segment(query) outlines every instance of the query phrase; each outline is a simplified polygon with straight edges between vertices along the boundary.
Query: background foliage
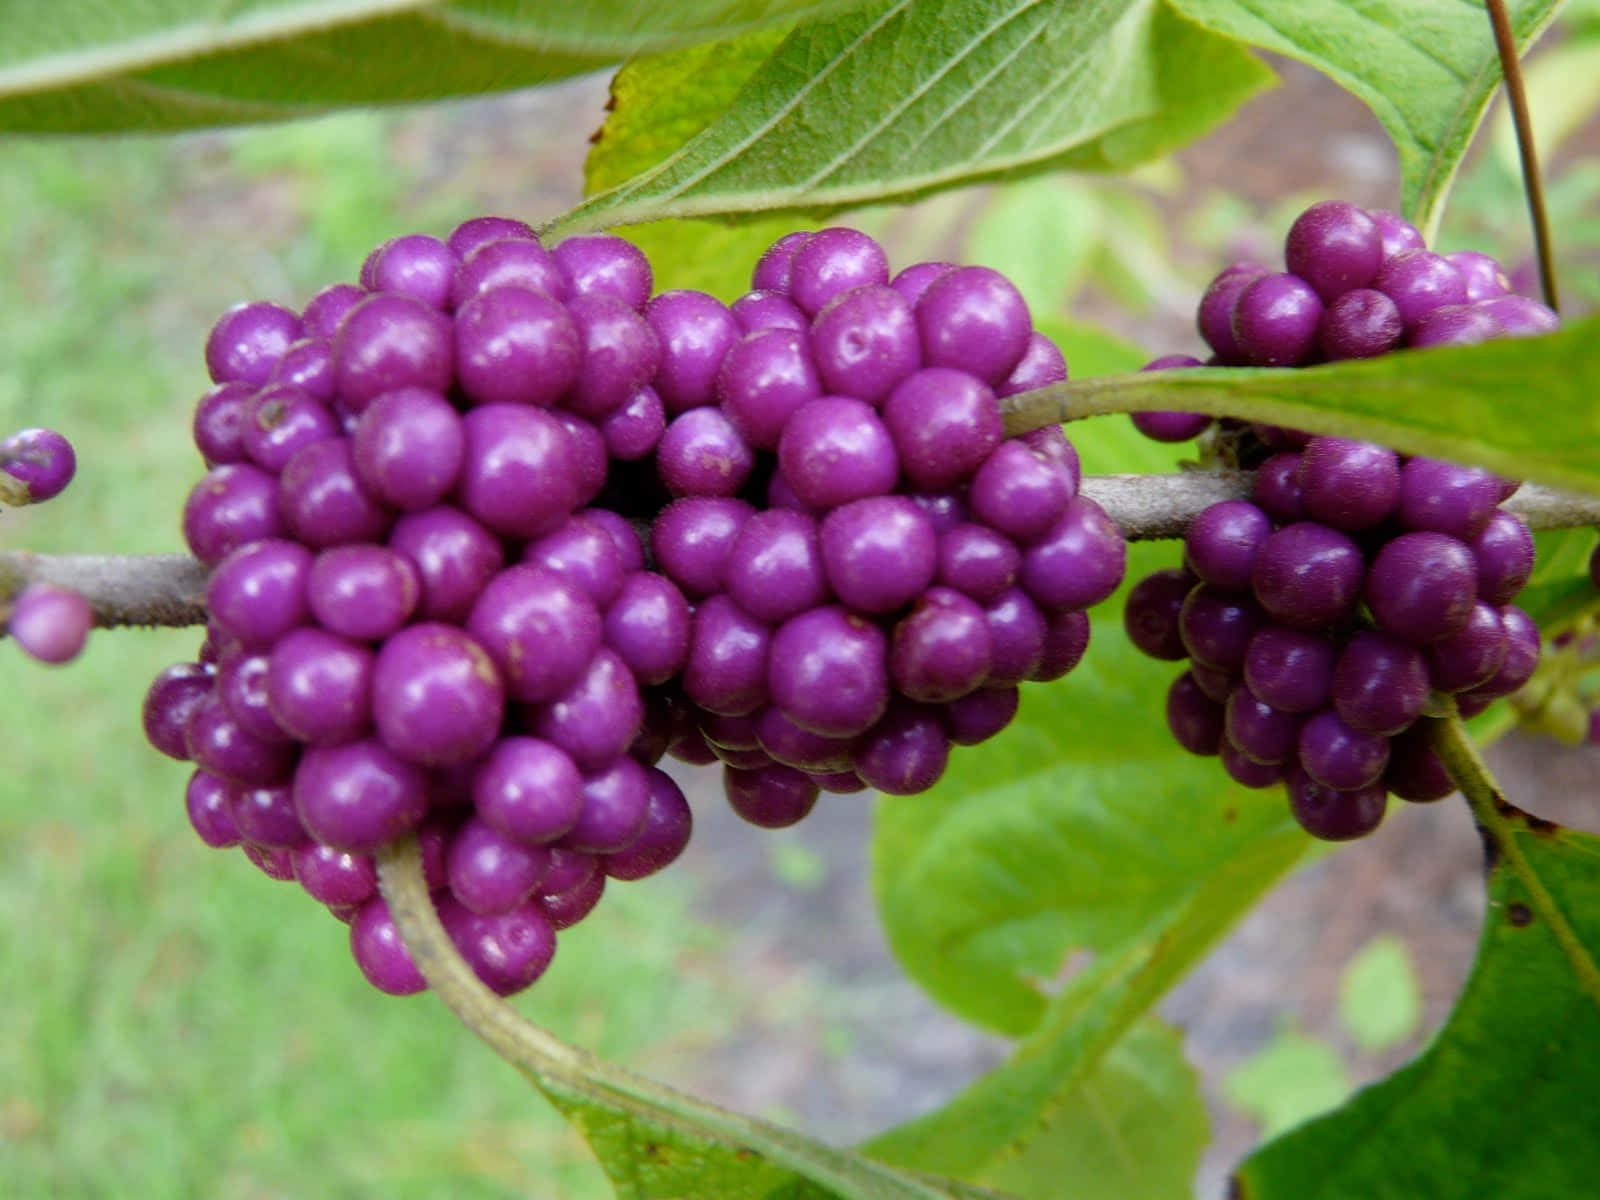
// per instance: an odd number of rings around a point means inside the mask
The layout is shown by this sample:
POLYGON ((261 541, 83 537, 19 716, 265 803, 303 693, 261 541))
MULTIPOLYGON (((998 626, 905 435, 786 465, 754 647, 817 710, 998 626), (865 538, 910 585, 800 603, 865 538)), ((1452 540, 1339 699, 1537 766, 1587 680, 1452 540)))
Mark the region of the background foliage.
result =
MULTIPOLYGON (((1395 144, 1406 211, 1431 229, 1498 78, 1481 10, 1463 0, 1385 6, 1338 0, 1295 6, 1191 0, 993 2, 592 4, 576 8, 528 2, 240 4, 220 15, 182 0, 36 5, 0 0, 0 127, 21 133, 163 131, 525 87, 627 60, 586 168, 588 199, 529 197, 518 211, 571 229, 634 222, 664 284, 736 294, 759 247, 796 222, 842 219, 879 231, 909 257, 933 246, 1011 271, 1081 377, 1130 370, 1144 355, 1084 316, 1193 301, 1195 283, 1162 264, 1164 208, 1182 191, 1157 160, 1223 122, 1272 78, 1249 45, 1300 57, 1369 103, 1395 144)), ((376 999, 346 960, 341 930, 233 860, 200 853, 181 816, 182 769, 143 751, 134 714, 143 681, 193 642, 192 636, 99 637, 85 662, 58 676, 4 664, 27 687, 0 689, 0 727, 22 754, 1 803, 0 1144, 30 1194, 112 1194, 134 1177, 153 1195, 294 1194, 313 1170, 345 1194, 590 1194, 604 1184, 561 1125, 533 1119, 511 1072, 465 1046, 432 1005, 376 999)), ((849 1165, 824 1188, 806 1179, 828 1153, 800 1145, 793 1163, 727 1153, 728 1138, 679 1113, 682 1158, 655 1173, 638 1139, 595 1135, 595 1148, 619 1195, 971 1195, 925 1171, 1018 1196, 1184 1196, 1208 1138, 1201 1084, 1154 1005, 1309 850, 1277 795, 1242 792, 1170 745, 1155 706, 1167 680, 1121 640, 1114 600, 1097 616, 1092 657, 1066 684, 1030 690, 1021 722, 995 745, 963 753, 934 794, 879 803, 871 879, 888 939, 908 974, 952 1012, 1013 1039, 1003 1062, 942 1107, 875 1138, 864 1152, 904 1175, 849 1165)), ((0 416, 68 431, 87 467, 64 502, 3 518, 8 544, 46 549, 169 550, 194 464, 184 438, 205 325, 240 295, 297 301, 352 268, 382 236, 464 218, 501 148, 468 118, 435 125, 453 139, 444 170, 422 168, 403 121, 358 115, 235 137, 62 143, 11 138, 0 180, 10 277, 0 299, 0 416)), ((1577 1195, 1597 1153, 1584 1115, 1597 1053, 1593 841, 1516 830, 1525 865, 1496 867, 1479 968, 1441 1037, 1406 1072, 1319 1121, 1299 1122, 1347 1098, 1348 1081, 1325 1042, 1288 1028, 1226 1090, 1271 1133, 1296 1127, 1244 1166, 1249 1196, 1577 1195), (1509 1094, 1528 1117, 1524 1137, 1492 1125, 1509 1094), (1502 918, 1542 891, 1531 926, 1502 918)), ((1146 379, 1152 406, 1216 405, 1437 448, 1594 491, 1594 337, 1583 328, 1555 339, 1373 364, 1364 369, 1254 378, 1202 400, 1179 390, 1217 385, 1146 379)), ((772 1003, 770 978, 739 976, 674 872, 610 898, 523 1006, 536 1021, 607 1056, 672 1072, 750 1010, 772 1003)), ((1409 1035, 1405 956, 1377 946, 1339 992, 1349 1036, 1378 1053, 1409 1035)), ((1585 10, 1536 72, 1552 146, 1584 125, 1594 44, 1585 10)), ((1519 201, 1501 133, 1451 203, 1465 239, 1496 251, 1519 201)), ((1073 431, 1090 471, 1164 470, 1173 461, 1114 418, 1073 431)), ((1595 295, 1592 165, 1558 176, 1579 294, 1595 295)), ((1544 542, 1540 603, 1570 619, 1591 533, 1544 542)), ((1555 17, 1557 3, 1512 5, 1524 45, 1555 17)), ((629 1102, 579 1121, 590 1131, 637 1128, 629 1102)), ((797 886, 818 869, 801 853, 774 869, 797 886)), ((1171 557, 1148 546, 1132 556, 1130 579, 1171 557)), ((802 987, 787 994, 795 1015, 827 998, 802 987)))

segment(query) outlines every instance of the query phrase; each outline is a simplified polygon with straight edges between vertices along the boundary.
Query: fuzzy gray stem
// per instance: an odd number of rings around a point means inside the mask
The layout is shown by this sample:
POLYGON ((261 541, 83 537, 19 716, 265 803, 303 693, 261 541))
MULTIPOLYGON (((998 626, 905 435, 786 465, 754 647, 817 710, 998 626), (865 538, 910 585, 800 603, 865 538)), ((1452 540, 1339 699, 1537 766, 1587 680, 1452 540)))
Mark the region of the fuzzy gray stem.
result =
MULTIPOLYGON (((33 582, 50 582, 76 590, 91 602, 98 626, 185 626, 205 623, 203 602, 207 570, 202 563, 182 555, 136 556, 47 555, 15 551, 0 553, 0 614, 20 589, 33 582)), ((1130 540, 1180 539, 1189 523, 1210 504, 1249 496, 1252 476, 1246 472, 1199 471, 1166 475, 1113 475, 1085 477, 1080 492, 1100 505, 1130 540)), ((1535 530, 1600 525, 1600 499, 1525 483, 1503 507, 1521 516, 1535 530)))

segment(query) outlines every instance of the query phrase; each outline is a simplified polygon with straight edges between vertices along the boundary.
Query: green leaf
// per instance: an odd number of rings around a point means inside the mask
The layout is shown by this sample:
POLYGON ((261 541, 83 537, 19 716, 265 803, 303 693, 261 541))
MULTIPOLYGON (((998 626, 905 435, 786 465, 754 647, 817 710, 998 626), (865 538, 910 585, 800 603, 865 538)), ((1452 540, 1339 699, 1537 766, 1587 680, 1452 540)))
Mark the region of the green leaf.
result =
MULTIPOLYGON (((1329 0, 1314 4, 1285 3, 1281 0, 1171 0, 1188 17, 1212 29, 1305 62, 1331 76, 1370 106, 1390 135, 1401 161, 1403 211, 1431 240, 1448 191, 1502 76, 1484 5, 1466 0, 1408 0, 1401 4, 1356 0, 1329 0)), ((1561 0, 1507 0, 1518 48, 1525 51, 1555 16, 1561 0)))
POLYGON ((1261 1126, 1264 1136, 1273 1136, 1338 1106, 1348 1097, 1353 1087, 1343 1062, 1335 1048, 1322 1039, 1288 1028, 1281 1030, 1269 1044, 1229 1074, 1223 1085, 1223 1093, 1231 1104, 1251 1116, 1261 1126))
POLYGON ((1427 1196, 1431 1200, 1528 1200, 1589 1195, 1594 1191, 1596 1132, 1594 1097, 1600 1088, 1600 969, 1600 840, 1516 815, 1502 815, 1489 836, 1497 851, 1489 880, 1489 905, 1474 971, 1444 1029, 1422 1057, 1339 1110, 1265 1146, 1242 1165, 1234 1194, 1246 1200, 1338 1200, 1387 1196, 1427 1196))
POLYGON ((1367 1052, 1382 1052, 1402 1043, 1417 1031, 1422 1013, 1420 986, 1410 952, 1402 940, 1392 935, 1382 935, 1373 938, 1348 962, 1340 979, 1339 1006, 1340 1019, 1358 1046, 1367 1052))
POLYGON ((1209 1137, 1209 1123, 1194 1071, 1183 1059, 1180 1036, 1148 1015, 1109 1031, 1078 1003, 1059 1005, 1045 1025, 1024 1041, 1006 1064, 988 1074, 942 1109, 877 1138, 864 1149, 890 1163, 913 1164, 997 1187, 1027 1199, 1052 1200, 1065 1195, 1077 1200, 1180 1200, 1190 1195, 1194 1173, 1209 1137))
MULTIPOLYGON (((1192 25, 1157 0, 897 0, 817 22, 797 28, 751 76, 723 114, 659 166, 586 202, 563 221, 572 228, 635 223, 670 216, 720 215, 781 209, 823 209, 912 196, 1003 174, 1065 166, 1112 168, 1127 166, 1183 143, 1212 127, 1271 77, 1268 72, 1237 44, 1192 25)), ((620 107, 612 119, 622 128, 649 121, 620 107)))
POLYGON ((652 5, 616 0, 569 4, 529 0, 263 0, 221 5, 182 0, 135 0, 109 5, 97 0, 0 0, 0 130, 62 133, 169 130, 302 116, 336 106, 425 100, 517 88, 594 70, 632 54, 736 35, 845 8, 849 0, 690 0, 652 5))
POLYGON ((1600 404, 1600 317, 1591 317, 1539 338, 1503 339, 1479 345, 1398 352, 1378 358, 1299 369, 1189 369, 1070 381, 1010 399, 1014 412, 1039 413, 1039 419, 1011 418, 1012 428, 1058 419, 1151 409, 1196 411, 1372 440, 1406 452, 1483 466, 1504 475, 1600 495, 1600 404))

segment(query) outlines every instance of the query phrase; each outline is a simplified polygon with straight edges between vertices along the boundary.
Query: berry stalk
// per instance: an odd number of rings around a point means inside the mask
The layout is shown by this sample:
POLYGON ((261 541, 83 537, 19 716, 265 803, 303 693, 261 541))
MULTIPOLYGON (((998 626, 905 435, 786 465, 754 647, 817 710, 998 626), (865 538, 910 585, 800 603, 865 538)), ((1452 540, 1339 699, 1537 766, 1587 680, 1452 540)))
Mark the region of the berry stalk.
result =
POLYGON ((694 1132, 757 1152, 843 1194, 938 1200, 949 1192, 878 1164, 802 1139, 787 1130, 725 1110, 615 1066, 563 1042, 526 1019, 479 980, 444 929, 428 889, 417 839, 414 834, 386 845, 376 852, 380 887, 408 953, 433 990, 466 1026, 500 1057, 539 1082, 598 1104, 678 1129, 691 1122, 694 1132))
POLYGON ((1516 135, 1522 175, 1534 237, 1544 302, 1552 311, 1560 312, 1551 234, 1526 91, 1510 17, 1504 0, 1487 0, 1487 6, 1499 56, 1516 135))
MULTIPOLYGON (((1430 745, 1466 799, 1484 842, 1490 871, 1503 864, 1509 866, 1527 890, 1536 919, 1545 921, 1566 955, 1583 990, 1600 1003, 1600 969, 1517 843, 1518 826, 1526 828, 1534 818, 1509 802, 1481 756, 1460 716, 1453 712, 1446 718, 1426 718, 1430 745)), ((1551 825, 1544 821, 1542 828, 1548 831, 1551 825)))

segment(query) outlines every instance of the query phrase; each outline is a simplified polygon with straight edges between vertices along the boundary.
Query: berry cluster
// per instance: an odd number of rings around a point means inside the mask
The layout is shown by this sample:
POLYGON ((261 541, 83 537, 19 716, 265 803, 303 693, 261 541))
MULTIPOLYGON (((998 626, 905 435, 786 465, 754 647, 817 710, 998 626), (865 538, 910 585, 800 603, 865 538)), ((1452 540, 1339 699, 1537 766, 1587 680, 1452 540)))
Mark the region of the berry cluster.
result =
POLYGON ((1077 491, 1077 458, 1060 431, 1004 441, 998 397, 1066 377, 1060 352, 1032 329, 1022 298, 995 272, 923 263, 890 280, 881 247, 841 228, 783 238, 756 266, 754 290, 729 307, 698 291, 652 294, 652 272, 638 249, 612 236, 573 237, 548 251, 523 223, 482 217, 441 240, 416 234, 380 245, 353 284, 326 288, 300 312, 258 302, 225 313, 205 347, 214 386, 196 405, 193 436, 210 469, 189 495, 182 526, 190 551, 209 566, 207 639, 197 661, 171 667, 152 684, 143 711, 147 736, 163 753, 196 763, 186 800, 196 832, 213 847, 239 845, 270 876, 295 879, 351 926, 352 953, 370 982, 394 994, 423 988, 375 885, 374 850, 416 830, 443 925, 482 979, 503 994, 528 986, 550 963, 557 933, 591 911, 609 879, 640 879, 673 861, 689 839, 691 812, 658 760, 724 761, 731 805, 757 825, 788 825, 809 811, 820 789, 922 791, 942 773, 949 745, 980 742, 1011 720, 1021 679, 1057 678, 1079 661, 1088 640, 1086 608, 1115 590, 1125 564, 1121 533, 1077 491))
MULTIPOLYGON (((1535 546, 1523 521, 1498 506, 1516 487, 1487 473, 1352 440, 1236 423, 1233 432, 1257 465, 1251 499, 1211 505, 1186 530, 1184 566, 1156 572, 1131 589, 1124 614, 1130 638, 1157 659, 1190 661, 1167 695, 1167 722, 1180 744, 1195 754, 1219 755, 1228 775, 1249 787, 1285 783, 1294 815, 1308 832, 1333 841, 1362 836, 1378 826, 1390 794, 1414 801, 1438 800, 1454 787, 1417 724, 1436 694, 1450 694, 1466 716, 1526 684, 1539 660, 1540 632, 1513 600, 1531 574, 1535 546)), ((1221 273, 1201 302, 1198 325, 1220 364, 1303 365, 1330 358, 1371 356, 1400 347, 1468 342, 1550 328, 1555 316, 1536 302, 1505 294, 1504 272, 1482 255, 1433 256, 1410 226, 1389 215, 1326 202, 1312 207, 1291 227, 1286 250, 1290 273, 1235 267, 1221 273)), ((1187 414, 1142 414, 1140 428, 1166 437, 1193 436, 1201 428, 1187 414)), ((1150 368, 1200 364, 1195 360, 1157 359, 1150 368)))
MULTIPOLYGON (((1124 538, 1096 504, 1079 496, 1077 455, 1057 427, 1008 442, 1002 435, 999 398, 1066 378, 1066 364, 1052 342, 1032 329, 1025 302, 1008 281, 987 268, 921 262, 891 278, 883 250, 862 233, 838 228, 783 237, 757 263, 752 291, 713 318, 705 298, 692 301, 727 349, 716 372, 697 372, 695 387, 657 385, 673 415, 656 451, 656 472, 673 498, 651 525, 655 565, 696 605, 679 693, 686 704, 671 752, 692 762, 723 761, 727 798, 745 819, 769 827, 792 824, 808 812, 821 790, 915 794, 933 786, 945 769, 950 746, 981 742, 1004 727, 1017 711, 1019 682, 1060 678, 1080 660, 1088 641, 1087 607, 1111 595, 1125 570, 1124 538)), ((675 312, 692 294, 674 293, 651 302, 675 312)), ((675 339, 659 324, 670 360, 675 339)))

